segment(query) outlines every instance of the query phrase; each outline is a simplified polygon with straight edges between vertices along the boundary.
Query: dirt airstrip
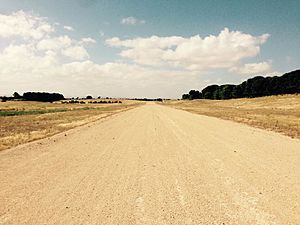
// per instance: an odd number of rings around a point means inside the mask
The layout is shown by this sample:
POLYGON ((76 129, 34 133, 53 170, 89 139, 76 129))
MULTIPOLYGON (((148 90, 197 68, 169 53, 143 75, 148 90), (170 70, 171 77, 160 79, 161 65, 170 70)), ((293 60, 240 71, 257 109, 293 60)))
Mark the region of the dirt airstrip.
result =
POLYGON ((184 111, 150 103, 62 133, 45 139, 6 150, 0 152, 0 224, 139 224, 143 225, 166 224, 252 224, 300 224, 300 140, 287 137, 270 131, 266 131, 229 121, 194 114, 184 111))

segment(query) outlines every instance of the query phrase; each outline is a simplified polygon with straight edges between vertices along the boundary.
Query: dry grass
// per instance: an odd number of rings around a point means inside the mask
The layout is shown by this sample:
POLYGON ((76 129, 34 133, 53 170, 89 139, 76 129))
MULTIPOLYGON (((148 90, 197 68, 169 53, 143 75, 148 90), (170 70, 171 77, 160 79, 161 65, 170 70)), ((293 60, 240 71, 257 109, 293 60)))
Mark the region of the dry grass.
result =
POLYGON ((21 144, 53 135, 67 130, 114 114, 137 106, 143 103, 140 102, 130 101, 122 101, 122 104, 72 104, 50 103, 32 102, 11 101, 7 102, 0 102, 0 151, 21 144), (14 116, 6 116, 8 115, 16 115, 14 116))
POLYGON ((178 101, 166 101, 162 104, 199 114, 216 117, 243 123, 253 126, 282 133, 294 138, 300 138, 300 95, 284 95, 282 96, 273 96, 250 99, 215 100, 208 100, 178 101))

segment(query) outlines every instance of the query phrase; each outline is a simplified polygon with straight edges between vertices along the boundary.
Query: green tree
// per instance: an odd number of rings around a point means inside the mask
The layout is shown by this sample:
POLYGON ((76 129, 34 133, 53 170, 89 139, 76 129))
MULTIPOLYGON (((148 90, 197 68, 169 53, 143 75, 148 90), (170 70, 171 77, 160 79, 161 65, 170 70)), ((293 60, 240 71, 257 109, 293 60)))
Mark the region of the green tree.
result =
POLYGON ((15 92, 14 91, 13 97, 16 99, 20 99, 21 97, 21 95, 19 93, 15 92))

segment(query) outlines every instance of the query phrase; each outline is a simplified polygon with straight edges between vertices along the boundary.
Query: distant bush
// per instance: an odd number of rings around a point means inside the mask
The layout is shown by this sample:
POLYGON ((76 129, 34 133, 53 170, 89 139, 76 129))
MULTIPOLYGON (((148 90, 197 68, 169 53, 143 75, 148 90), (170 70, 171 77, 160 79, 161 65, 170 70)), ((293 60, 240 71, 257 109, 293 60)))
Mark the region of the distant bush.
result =
POLYGON ((18 92, 14 92, 13 96, 15 100, 16 99, 21 99, 22 97, 18 92))
POLYGON ((5 96, 1 96, 1 98, 0 96, 1 102, 5 102, 9 99, 5 96))
POLYGON ((51 102, 63 100, 65 99, 63 95, 58 93, 54 93, 38 92, 27 92, 23 94, 22 99, 23 99, 27 101, 36 101, 47 102, 51 102))
MULTIPOLYGON (((102 101, 91 101, 87 102, 87 103, 92 104, 109 104, 122 103, 122 101, 106 101, 100 100, 102 101)), ((68 101, 63 101, 62 104, 86 104, 86 102, 82 101, 72 100, 68 101)))
POLYGON ((300 93, 300 69, 292 72, 287 73, 281 76, 267 77, 257 76, 253 78, 249 79, 238 85, 225 84, 220 86, 218 85, 211 85, 206 87, 201 91, 192 90, 187 94, 182 94, 182 99, 186 100, 199 99, 221 99, 244 98, 250 98, 266 96, 272 95, 287 94, 293 94, 300 93))
POLYGON ((161 102, 164 100, 161 98, 152 99, 146 98, 133 98, 135 99, 131 99, 129 100, 142 101, 157 101, 161 102))
POLYGON ((202 93, 198 91, 194 90, 191 90, 188 95, 187 98, 188 99, 198 99, 202 98, 202 93))

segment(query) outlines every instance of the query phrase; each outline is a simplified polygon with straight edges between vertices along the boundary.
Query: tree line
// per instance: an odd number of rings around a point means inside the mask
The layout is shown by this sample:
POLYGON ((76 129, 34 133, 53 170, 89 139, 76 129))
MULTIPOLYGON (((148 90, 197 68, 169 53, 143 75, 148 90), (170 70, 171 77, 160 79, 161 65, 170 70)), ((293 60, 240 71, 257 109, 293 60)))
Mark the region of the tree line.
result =
POLYGON ((99 101, 87 101, 89 102, 75 100, 72 100, 68 101, 62 101, 62 104, 88 104, 86 103, 91 104, 108 104, 121 103, 123 102, 118 100, 112 101, 101 100, 99 101))
POLYGON ((7 96, 0 97, 2 100, 3 101, 14 100, 33 101, 47 102, 51 102, 63 100, 66 98, 61 94, 57 93, 37 92, 26 92, 22 95, 21 95, 16 92, 13 95, 13 97, 5 97, 7 96))
POLYGON ((291 94, 300 93, 300 70, 296 70, 285 74, 281 76, 267 77, 258 76, 249 79, 245 81, 238 85, 227 84, 223 85, 210 85, 206 87, 201 91, 196 90, 192 90, 187 94, 182 94, 182 99, 190 100, 197 99, 213 99, 220 100, 224 99, 243 98, 250 98, 266 96, 284 94, 291 94))
POLYGON ((131 98, 128 100, 142 101, 156 101, 161 102, 164 100, 161 98, 152 99, 148 98, 131 98))

